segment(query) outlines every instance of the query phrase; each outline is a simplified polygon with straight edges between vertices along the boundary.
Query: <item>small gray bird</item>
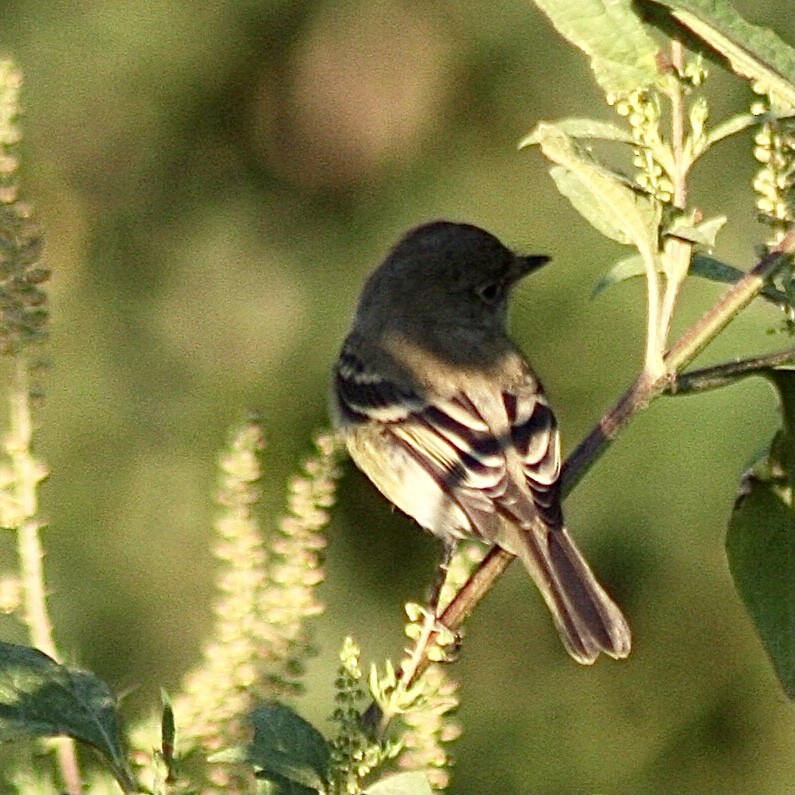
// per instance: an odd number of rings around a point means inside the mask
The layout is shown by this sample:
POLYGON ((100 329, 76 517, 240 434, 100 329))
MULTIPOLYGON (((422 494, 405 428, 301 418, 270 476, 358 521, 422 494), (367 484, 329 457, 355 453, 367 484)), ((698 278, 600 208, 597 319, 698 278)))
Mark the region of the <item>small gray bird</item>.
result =
POLYGON ((368 279, 333 374, 332 413, 355 463, 392 503, 442 540, 448 555, 459 539, 473 537, 499 546, 520 558, 544 597, 566 649, 579 663, 592 664, 601 650, 615 658, 626 658, 631 648, 630 630, 621 612, 599 583, 564 527, 559 494, 560 450, 557 423, 537 377, 507 334, 507 305, 511 287, 548 261, 548 256, 517 256, 489 233, 473 225, 436 221, 408 231, 368 279))

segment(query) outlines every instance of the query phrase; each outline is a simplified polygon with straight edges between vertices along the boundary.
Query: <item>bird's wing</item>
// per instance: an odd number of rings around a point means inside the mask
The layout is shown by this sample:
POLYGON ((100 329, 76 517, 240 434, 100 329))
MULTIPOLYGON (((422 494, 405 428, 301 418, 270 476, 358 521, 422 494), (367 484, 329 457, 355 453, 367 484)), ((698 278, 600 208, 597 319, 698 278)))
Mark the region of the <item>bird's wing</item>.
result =
POLYGON ((383 443, 396 445, 439 485, 439 498, 452 500, 461 511, 441 511, 439 515, 456 516, 471 527, 447 528, 444 534, 432 522, 427 528, 446 538, 472 533, 519 556, 537 585, 552 614, 558 630, 569 653, 581 663, 592 664, 602 649, 615 658, 627 657, 631 643, 630 631, 619 609, 604 591, 563 527, 558 488, 560 464, 559 443, 556 421, 538 384, 528 372, 524 381, 503 390, 500 396, 505 413, 506 438, 498 438, 483 412, 463 391, 442 399, 424 397, 418 389, 396 384, 366 368, 351 354, 344 356, 334 375, 339 416, 349 425, 375 423, 383 443))
POLYGON ((531 495, 534 507, 549 529, 559 529, 563 522, 560 504, 559 482, 560 468, 560 440, 556 419, 538 382, 528 376, 522 383, 504 391, 502 397, 509 421, 512 445, 520 460, 525 483, 531 495))
POLYGON ((344 422, 354 425, 365 422, 379 422, 390 438, 414 459, 460 506, 472 523, 474 531, 490 542, 497 540, 503 515, 522 524, 532 525, 540 515, 547 527, 558 528, 562 522, 557 487, 560 464, 556 421, 537 382, 529 376, 524 382, 503 391, 501 396, 509 426, 509 437, 499 438, 483 413, 463 391, 444 398, 423 396, 418 389, 395 383, 370 369, 354 353, 343 352, 335 372, 334 383, 339 413, 344 422), (527 489, 520 489, 512 479, 506 453, 512 447, 518 455, 527 489))

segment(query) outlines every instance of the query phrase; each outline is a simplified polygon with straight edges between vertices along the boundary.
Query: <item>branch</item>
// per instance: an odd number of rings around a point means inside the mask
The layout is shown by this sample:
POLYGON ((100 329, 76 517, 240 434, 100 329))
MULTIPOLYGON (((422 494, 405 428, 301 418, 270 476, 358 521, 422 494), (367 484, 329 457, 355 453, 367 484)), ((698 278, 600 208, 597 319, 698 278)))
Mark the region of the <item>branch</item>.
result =
POLYGON ((697 321, 674 344, 665 356, 669 372, 676 373, 694 359, 763 288, 768 280, 772 278, 790 259, 795 249, 795 231, 791 228, 776 246, 770 250, 749 273, 737 282, 697 321))
MULTIPOLYGON (((786 264, 795 247, 795 233, 791 229, 777 246, 761 259, 755 267, 724 293, 722 297, 677 340, 665 356, 666 371, 659 377, 643 372, 564 463, 561 479, 563 495, 569 494, 633 417, 654 399, 676 383, 676 374, 699 354, 762 289, 770 278, 786 264)), ((493 547, 448 606, 440 619, 446 628, 456 632, 513 560, 513 556, 498 547, 493 547)), ((408 678, 407 685, 415 682, 429 664, 424 654, 408 678)), ((428 639, 428 646, 433 640, 432 635, 428 639)))
POLYGON ((757 374, 763 371, 795 363, 795 350, 785 350, 777 353, 737 360, 681 374, 670 383, 666 392, 670 395, 678 395, 691 394, 706 391, 728 385, 746 376, 757 374))
POLYGON ((606 449, 632 417, 668 387, 679 371, 692 361, 761 290, 769 279, 786 264, 795 247, 795 233, 791 229, 777 246, 761 259, 755 267, 736 283, 676 341, 665 356, 666 372, 656 379, 642 374, 576 449, 564 464, 562 474, 563 493, 568 494, 606 449))

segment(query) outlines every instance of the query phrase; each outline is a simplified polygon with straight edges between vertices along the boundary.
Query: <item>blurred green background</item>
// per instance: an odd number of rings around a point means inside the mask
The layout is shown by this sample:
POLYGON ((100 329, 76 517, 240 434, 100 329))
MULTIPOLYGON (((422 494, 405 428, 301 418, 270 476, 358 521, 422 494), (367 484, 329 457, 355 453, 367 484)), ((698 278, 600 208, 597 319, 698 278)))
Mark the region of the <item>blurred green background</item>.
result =
MULTIPOLYGON (((642 351, 643 285, 629 282, 591 300, 593 284, 626 250, 598 236, 556 192, 538 151, 516 152, 516 143, 539 120, 575 115, 610 118, 584 58, 556 36, 544 17, 526 0, 436 2, 365 0, 211 0, 4 0, 0 8, 0 52, 13 56, 24 73, 23 185, 45 228, 53 315, 36 448, 53 472, 44 489, 46 566, 59 644, 67 657, 95 671, 126 696, 124 712, 134 718, 157 705, 159 685, 175 691, 211 624, 214 461, 231 425, 253 408, 263 413, 268 433, 264 517, 282 509, 284 481, 308 449, 312 430, 324 424, 327 377, 364 277, 404 228, 439 216, 479 223, 522 250, 552 253, 556 262, 522 287, 513 312, 514 335, 543 376, 570 451, 633 377, 642 351)), ((461 683, 463 737, 457 744, 453 792, 786 793, 793 792, 793 715, 730 580, 723 550, 724 527, 741 473, 768 442, 777 424, 775 397, 765 383, 752 379, 719 393, 659 401, 638 418, 567 502, 568 524, 630 618, 636 643, 630 660, 581 669, 566 656, 540 599, 519 567, 513 567, 471 619, 461 661, 452 671, 461 683)), ((439 548, 386 505, 359 473, 348 466, 330 533, 326 615, 319 623, 320 656, 310 668, 311 692, 298 708, 321 725, 332 709, 330 685, 342 637, 352 632, 370 660, 399 655, 403 601, 423 597, 439 548)), ((750 135, 721 144, 694 174, 693 199, 708 214, 730 215, 716 254, 746 267, 765 231, 754 220, 750 135)), ((700 361, 786 347, 772 309, 759 305, 748 310, 700 361)), ((794 6, 784 0, 746 0, 734 4, 748 18, 792 40, 794 6)), ((714 69, 708 88, 715 120, 747 106, 751 96, 744 83, 714 69)), ((695 281, 687 287, 676 328, 693 319, 721 290, 695 281)), ((0 638, 24 642, 16 623, 2 618, 0 638)), ((13 546, 4 538, 0 570, 13 569, 13 546)))

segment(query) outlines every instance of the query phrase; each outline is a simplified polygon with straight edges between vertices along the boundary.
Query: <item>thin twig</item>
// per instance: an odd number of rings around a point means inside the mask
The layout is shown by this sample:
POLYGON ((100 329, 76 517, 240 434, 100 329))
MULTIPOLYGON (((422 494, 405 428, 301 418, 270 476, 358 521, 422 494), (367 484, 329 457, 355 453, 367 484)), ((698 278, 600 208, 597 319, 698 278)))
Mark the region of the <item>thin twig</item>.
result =
MULTIPOLYGON (((683 212, 687 205, 687 165, 684 154, 685 144, 685 100, 681 77, 684 70, 684 48, 680 40, 674 39, 671 43, 671 63, 676 73, 676 78, 670 93, 671 109, 671 144, 673 164, 673 172, 669 175, 672 181, 673 193, 671 201, 673 207, 683 212)), ((663 254, 665 267, 666 284, 659 316, 658 340, 662 351, 665 348, 678 296, 687 274, 693 246, 688 242, 670 235, 666 240, 663 254)))
MULTIPOLYGON (((459 590, 441 615, 433 623, 443 625, 445 631, 456 633, 470 614, 513 560, 514 556, 496 545, 491 548, 475 570, 459 590)), ((397 677, 403 687, 407 689, 416 683, 431 663, 427 651, 434 643, 438 631, 434 629, 422 635, 417 641, 409 659, 398 671, 397 677)), ((383 715, 376 703, 372 702, 362 717, 362 723, 377 737, 383 736, 393 716, 383 715)))
POLYGON ((787 350, 781 352, 727 362, 713 366, 683 373, 678 376, 670 383, 666 392, 671 395, 681 395, 697 393, 725 386, 744 377, 787 365, 795 363, 795 350, 787 350))
MULTIPOLYGON (((514 556, 500 547, 493 546, 439 618, 439 622, 450 632, 457 632, 470 614, 513 560, 514 556)), ((405 683, 410 686, 419 678, 430 663, 423 650, 422 658, 414 664, 414 669, 405 683)), ((435 632, 426 639, 425 650, 433 643, 435 632)))

